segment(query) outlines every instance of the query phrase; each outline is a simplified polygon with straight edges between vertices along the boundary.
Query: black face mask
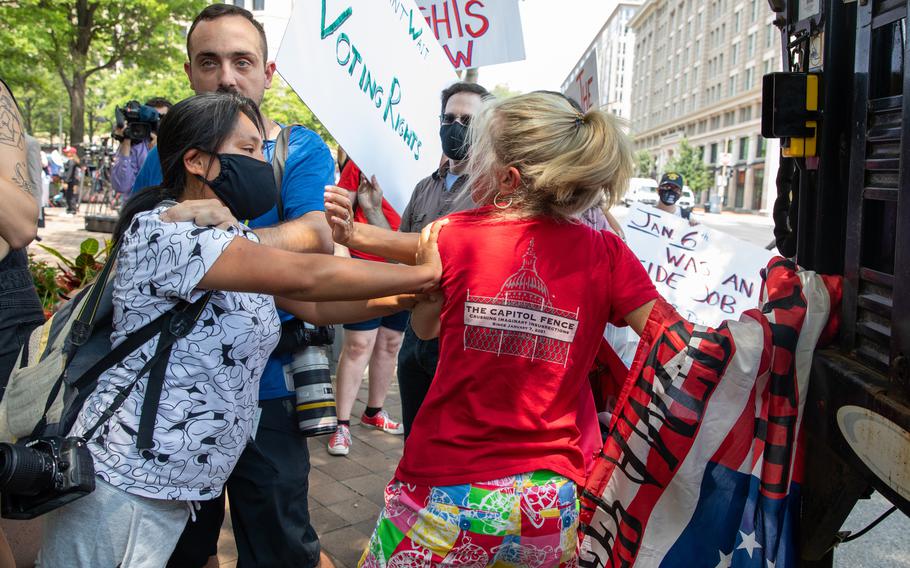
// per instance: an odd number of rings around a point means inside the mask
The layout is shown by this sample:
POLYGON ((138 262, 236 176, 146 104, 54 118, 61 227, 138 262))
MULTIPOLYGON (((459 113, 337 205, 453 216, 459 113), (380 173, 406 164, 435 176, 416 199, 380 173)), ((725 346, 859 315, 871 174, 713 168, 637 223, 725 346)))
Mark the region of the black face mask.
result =
POLYGON ((679 195, 676 191, 668 189, 659 189, 658 191, 660 200, 663 204, 668 205, 673 205, 679 200, 679 195))
POLYGON ((237 154, 217 154, 221 169, 220 173, 214 180, 207 180, 203 176, 197 175, 200 180, 207 185, 230 210, 239 221, 253 220, 268 212, 276 205, 278 193, 272 167, 269 163, 248 156, 237 154))
POLYGON ((449 158, 456 161, 462 161, 467 157, 469 148, 467 141, 467 127, 457 122, 450 124, 442 125, 440 129, 440 134, 443 152, 449 158))

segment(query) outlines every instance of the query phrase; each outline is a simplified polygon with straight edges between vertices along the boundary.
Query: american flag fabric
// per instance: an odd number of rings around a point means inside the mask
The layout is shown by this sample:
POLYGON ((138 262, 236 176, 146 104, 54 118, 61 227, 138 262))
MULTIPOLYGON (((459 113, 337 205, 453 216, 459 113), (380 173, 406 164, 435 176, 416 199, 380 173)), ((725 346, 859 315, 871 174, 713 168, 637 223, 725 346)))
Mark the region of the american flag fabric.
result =
POLYGON ((785 568, 797 565, 796 532, 799 511, 802 468, 801 427, 812 355, 818 342, 831 336, 840 295, 840 280, 801 270, 791 262, 776 256, 763 273, 762 309, 746 311, 738 321, 728 321, 713 329, 688 323, 666 302, 658 302, 649 319, 635 362, 619 395, 606 443, 582 496, 580 521, 583 534, 578 563, 582 567, 738 567, 785 568))

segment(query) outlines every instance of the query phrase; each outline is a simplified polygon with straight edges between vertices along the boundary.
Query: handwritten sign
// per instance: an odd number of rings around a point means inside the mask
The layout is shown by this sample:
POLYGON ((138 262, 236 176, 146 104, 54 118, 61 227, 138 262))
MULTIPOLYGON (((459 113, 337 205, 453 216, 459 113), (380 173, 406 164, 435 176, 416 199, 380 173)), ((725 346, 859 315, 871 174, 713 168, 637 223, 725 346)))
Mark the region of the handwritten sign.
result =
POLYGON ((771 252, 703 225, 691 226, 688 221, 645 205, 637 204, 631 208, 623 227, 629 246, 642 263, 661 295, 678 309, 682 316, 697 324, 716 326, 726 319, 737 319, 744 310, 758 307, 761 283, 760 270, 765 267, 772 256, 771 252))
POLYGON ((591 107, 600 107, 598 71, 596 51, 591 51, 581 66, 570 75, 563 84, 563 93, 567 96, 579 102, 583 110, 587 112, 591 107))
POLYGON ((367 176, 375 174, 389 202, 399 211, 403 210, 416 183, 437 170, 442 153, 439 135, 440 91, 458 79, 413 0, 308 0, 296 3, 276 59, 279 72, 367 176))
POLYGON ((518 0, 418 0, 419 9, 454 67, 460 69, 524 60, 525 54, 518 0))

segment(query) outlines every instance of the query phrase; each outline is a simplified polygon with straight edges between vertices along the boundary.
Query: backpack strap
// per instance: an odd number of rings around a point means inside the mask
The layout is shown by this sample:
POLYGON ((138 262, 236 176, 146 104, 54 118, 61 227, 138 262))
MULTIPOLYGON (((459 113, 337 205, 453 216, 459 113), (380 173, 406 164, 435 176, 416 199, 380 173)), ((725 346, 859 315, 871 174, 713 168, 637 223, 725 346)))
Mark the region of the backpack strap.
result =
POLYGON ((212 295, 213 291, 208 291, 194 303, 181 302, 170 311, 168 316, 163 316, 155 320, 158 324, 155 331, 161 333, 155 353, 144 365, 130 384, 120 390, 111 404, 91 427, 80 437, 86 442, 92 439, 98 428, 108 421, 126 400, 133 389, 147 372, 160 366, 161 371, 150 376, 149 383, 143 400, 137 444, 138 449, 150 448, 154 425, 164 380, 164 374, 173 344, 180 338, 186 336, 195 325, 212 295), (151 418, 146 417, 151 412, 151 418))
POLYGON ((278 191, 277 208, 279 222, 284 222, 286 219, 283 207, 282 190, 282 184, 291 133, 294 127, 302 127, 302 125, 296 124, 289 124, 282 128, 276 140, 271 163, 278 191))
POLYGON ((120 240, 114 244, 102 269, 95 281, 92 285, 86 300, 83 304, 72 325, 69 334, 69 339, 72 345, 76 348, 86 343, 90 337, 94 326, 95 320, 104 292, 113 273, 113 269, 116 263, 116 259, 120 249, 120 240))

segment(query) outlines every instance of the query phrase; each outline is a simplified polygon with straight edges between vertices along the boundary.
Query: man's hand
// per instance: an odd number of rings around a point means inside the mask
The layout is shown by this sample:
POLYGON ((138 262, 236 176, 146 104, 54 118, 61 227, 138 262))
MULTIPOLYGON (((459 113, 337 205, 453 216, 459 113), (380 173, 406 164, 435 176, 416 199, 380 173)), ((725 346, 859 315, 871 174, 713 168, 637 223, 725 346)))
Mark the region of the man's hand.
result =
POLYGON ((213 226, 223 229, 240 224, 226 206, 216 199, 206 199, 202 200, 191 200, 180 203, 170 208, 161 215, 162 222, 185 222, 190 221, 199 226, 213 226))
POLYGON ((351 201, 348 196, 349 192, 336 186, 326 186, 324 197, 325 215, 326 221, 331 229, 333 240, 337 243, 347 246, 353 237, 354 233, 353 211, 351 201))

